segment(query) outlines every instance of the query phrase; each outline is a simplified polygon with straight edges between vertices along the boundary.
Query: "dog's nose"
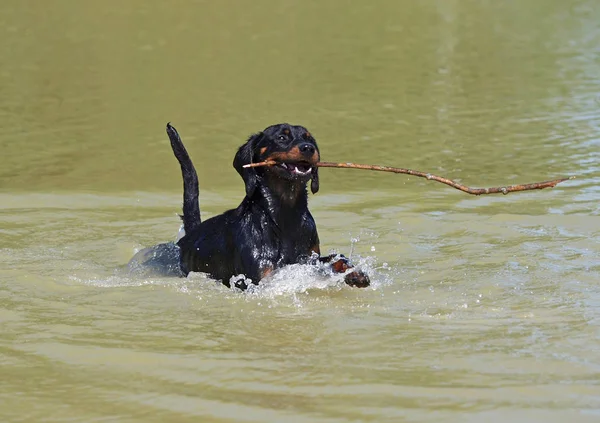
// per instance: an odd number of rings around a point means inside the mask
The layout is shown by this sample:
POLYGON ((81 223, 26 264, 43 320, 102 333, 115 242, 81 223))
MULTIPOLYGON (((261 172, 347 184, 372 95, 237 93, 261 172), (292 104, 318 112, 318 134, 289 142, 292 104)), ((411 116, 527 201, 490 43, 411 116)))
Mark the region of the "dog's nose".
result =
POLYGON ((303 143, 299 145, 299 149, 301 153, 305 156, 309 157, 313 155, 314 154, 316 149, 314 145, 309 143, 303 143))

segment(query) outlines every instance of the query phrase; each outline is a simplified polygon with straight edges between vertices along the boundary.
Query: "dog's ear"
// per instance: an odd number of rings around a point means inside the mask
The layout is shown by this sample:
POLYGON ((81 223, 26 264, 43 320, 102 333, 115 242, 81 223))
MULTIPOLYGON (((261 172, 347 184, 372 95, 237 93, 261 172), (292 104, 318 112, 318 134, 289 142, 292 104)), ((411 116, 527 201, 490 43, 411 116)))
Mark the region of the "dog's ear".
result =
POLYGON ((244 145, 240 146, 234 158, 233 165, 244 181, 246 189, 246 194, 249 198, 253 195, 258 183, 258 177, 255 168, 243 168, 244 165, 252 163, 255 150, 258 143, 263 136, 262 132, 250 137, 244 145))
POLYGON ((310 185, 312 194, 316 194, 318 192, 319 188, 319 182, 318 167, 314 166, 312 170, 311 171, 311 185, 310 185))

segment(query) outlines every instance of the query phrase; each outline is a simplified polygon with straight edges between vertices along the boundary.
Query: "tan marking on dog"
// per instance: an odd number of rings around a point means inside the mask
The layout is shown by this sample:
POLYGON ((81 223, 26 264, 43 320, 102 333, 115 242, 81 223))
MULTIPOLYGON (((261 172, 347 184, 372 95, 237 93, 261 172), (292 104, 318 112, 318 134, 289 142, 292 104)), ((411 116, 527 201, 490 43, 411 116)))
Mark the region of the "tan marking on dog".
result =
POLYGON ((311 163, 315 163, 315 164, 319 162, 320 158, 319 154, 315 149, 315 153, 314 151, 313 155, 310 160, 311 163))
POLYGON ((343 273, 347 270, 353 267, 343 260, 341 259, 336 261, 331 264, 333 271, 337 273, 343 273))
POLYGON ((274 270, 272 267, 267 267, 261 271, 261 280, 268 276, 272 274, 274 270))
POLYGON ((317 151, 313 154, 311 158, 307 159, 299 150, 298 146, 295 146, 287 152, 277 152, 273 153, 268 157, 264 160, 271 160, 281 162, 307 162, 313 165, 319 162, 320 157, 317 151))

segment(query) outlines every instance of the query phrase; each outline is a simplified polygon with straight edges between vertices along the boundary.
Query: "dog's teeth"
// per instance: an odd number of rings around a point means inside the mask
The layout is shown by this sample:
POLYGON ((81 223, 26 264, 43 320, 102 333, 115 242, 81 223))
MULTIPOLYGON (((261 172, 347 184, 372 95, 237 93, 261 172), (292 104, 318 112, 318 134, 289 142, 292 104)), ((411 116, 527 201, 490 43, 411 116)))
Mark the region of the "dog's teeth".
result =
POLYGON ((312 171, 312 167, 307 168, 303 164, 302 169, 306 168, 307 169, 305 170, 301 170, 298 165, 297 165, 290 163, 279 163, 278 166, 285 169, 294 174, 302 175, 306 175, 310 173, 312 171))
POLYGON ((305 175, 310 172, 311 168, 309 168, 305 171, 300 170, 297 166, 294 166, 294 172, 301 175, 305 175))

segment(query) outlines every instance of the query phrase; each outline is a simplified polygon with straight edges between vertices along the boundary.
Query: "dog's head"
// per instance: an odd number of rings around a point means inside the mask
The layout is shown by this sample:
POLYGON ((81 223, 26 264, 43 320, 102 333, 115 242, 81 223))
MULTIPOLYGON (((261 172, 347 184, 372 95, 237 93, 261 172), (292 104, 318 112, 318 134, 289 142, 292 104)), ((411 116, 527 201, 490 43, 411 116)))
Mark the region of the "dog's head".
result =
POLYGON ((279 124, 268 127, 260 133, 252 135, 245 144, 240 147, 234 159, 233 166, 243 178, 246 186, 246 192, 248 196, 252 196, 258 184, 259 176, 265 173, 280 180, 287 181, 291 184, 305 184, 311 179, 311 190, 313 194, 317 192, 319 187, 318 169, 316 165, 320 159, 319 149, 315 140, 307 129, 301 126, 285 124, 279 124), (260 162, 270 160, 277 162, 277 164, 269 167, 253 168, 242 168, 246 164, 260 162))

